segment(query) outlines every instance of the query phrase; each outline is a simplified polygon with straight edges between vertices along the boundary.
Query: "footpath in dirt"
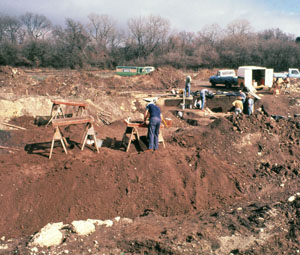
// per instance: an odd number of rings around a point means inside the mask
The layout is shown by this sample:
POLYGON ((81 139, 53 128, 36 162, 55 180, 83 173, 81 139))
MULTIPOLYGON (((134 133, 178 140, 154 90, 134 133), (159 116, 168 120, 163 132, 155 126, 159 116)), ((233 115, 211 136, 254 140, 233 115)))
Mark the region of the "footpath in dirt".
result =
MULTIPOLYGON (((0 254, 233 254, 299 254, 299 213, 300 203, 299 177, 300 163, 299 137, 300 132, 298 84, 294 84, 292 90, 279 96, 264 94, 261 101, 256 103, 256 110, 253 116, 226 114, 222 117, 208 111, 199 114, 209 124, 201 125, 201 117, 197 125, 191 125, 187 114, 178 119, 176 111, 161 103, 164 116, 172 119, 172 126, 162 130, 166 148, 161 145, 157 152, 145 152, 143 147, 134 142, 127 153, 121 142, 126 127, 122 118, 130 113, 114 114, 107 108, 101 108, 101 112, 111 113, 108 125, 99 120, 95 124, 96 136, 104 142, 98 154, 92 145, 80 151, 80 141, 83 125, 70 125, 62 131, 71 145, 66 156, 58 141, 55 145, 52 160, 48 158, 54 128, 40 123, 34 115, 26 114, 6 120, 12 125, 26 129, 8 128, 0 130, 1 146, 8 148, 0 151, 0 203, 1 209, 0 230, 0 254), (48 224, 63 222, 55 229, 63 236, 58 245, 40 246, 34 243, 36 233, 48 224), (81 234, 73 221, 83 221, 95 227, 89 233, 81 234)), ((2 71, 1 78, 4 82, 1 88, 4 101, 8 101, 9 90, 18 91, 18 84, 39 73, 20 72, 16 78, 2 71)), ((46 96, 52 93, 43 83, 26 84, 18 96, 46 96)), ((69 84, 77 84, 79 98, 84 98, 84 85, 89 83, 91 73, 72 74, 75 78, 69 84)), ((125 78, 129 83, 139 79, 142 88, 140 94, 149 93, 152 76, 143 78, 125 78)), ((136 99, 131 116, 141 116, 145 106, 136 99)), ((103 85, 107 101, 121 94, 109 94, 113 89, 103 85)), ((159 84, 156 93, 164 93, 173 86, 159 84)), ((184 74, 172 70, 178 77, 177 88, 184 78, 184 74)), ((100 85, 103 79, 118 79, 122 78, 96 76, 100 85)), ((142 142, 146 139, 146 130, 141 127, 140 132, 142 142)), ((164 73, 165 84, 173 84, 164 73)), ((58 79, 54 71, 50 79, 58 79)), ((97 105, 99 100, 89 97, 97 105)), ((201 79, 197 83, 201 88, 201 79)))

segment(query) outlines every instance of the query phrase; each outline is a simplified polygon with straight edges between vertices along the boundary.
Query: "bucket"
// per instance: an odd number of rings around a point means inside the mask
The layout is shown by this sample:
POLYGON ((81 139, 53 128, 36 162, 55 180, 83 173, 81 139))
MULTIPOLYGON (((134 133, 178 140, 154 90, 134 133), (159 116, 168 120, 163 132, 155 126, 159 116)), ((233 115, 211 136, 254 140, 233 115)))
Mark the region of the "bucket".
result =
POLYGON ((95 140, 97 141, 97 144, 98 148, 102 147, 103 141, 104 140, 99 139, 95 140))
POLYGON ((165 118, 165 121, 169 128, 170 127, 172 126, 172 119, 168 118, 165 118))

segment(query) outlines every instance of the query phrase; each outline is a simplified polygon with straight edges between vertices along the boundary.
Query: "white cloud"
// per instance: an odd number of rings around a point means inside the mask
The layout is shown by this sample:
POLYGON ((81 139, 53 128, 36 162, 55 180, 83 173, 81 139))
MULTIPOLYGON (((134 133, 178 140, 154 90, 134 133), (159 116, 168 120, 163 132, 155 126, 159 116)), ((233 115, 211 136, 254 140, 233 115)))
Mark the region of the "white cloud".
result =
POLYGON ((173 28, 178 30, 193 31, 199 31, 203 26, 216 23, 224 28, 232 21, 238 19, 247 19, 256 31, 273 28, 278 28, 288 33, 296 34, 300 32, 297 28, 300 20, 299 10, 290 8, 285 11, 282 7, 282 0, 269 0, 264 1, 256 0, 191 0, 132 0, 130 1, 118 0, 23 0, 0 0, 0 12, 9 15, 19 15, 28 12, 43 14, 50 19, 55 24, 63 25, 66 18, 71 18, 83 22, 87 22, 87 17, 90 13, 107 14, 111 16, 120 24, 125 24, 129 18, 139 16, 146 16, 150 14, 159 15, 169 20, 173 28))

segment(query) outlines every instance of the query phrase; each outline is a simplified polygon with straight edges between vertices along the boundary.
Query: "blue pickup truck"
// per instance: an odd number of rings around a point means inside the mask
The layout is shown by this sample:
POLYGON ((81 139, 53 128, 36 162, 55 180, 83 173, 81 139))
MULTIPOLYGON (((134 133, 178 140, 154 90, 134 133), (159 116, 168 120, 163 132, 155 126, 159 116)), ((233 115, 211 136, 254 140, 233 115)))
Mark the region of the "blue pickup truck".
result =
POLYGON ((227 87, 225 88, 229 88, 233 85, 237 85, 238 83, 238 79, 234 70, 219 70, 216 75, 210 77, 209 80, 209 81, 214 88, 217 84, 223 84, 227 87))

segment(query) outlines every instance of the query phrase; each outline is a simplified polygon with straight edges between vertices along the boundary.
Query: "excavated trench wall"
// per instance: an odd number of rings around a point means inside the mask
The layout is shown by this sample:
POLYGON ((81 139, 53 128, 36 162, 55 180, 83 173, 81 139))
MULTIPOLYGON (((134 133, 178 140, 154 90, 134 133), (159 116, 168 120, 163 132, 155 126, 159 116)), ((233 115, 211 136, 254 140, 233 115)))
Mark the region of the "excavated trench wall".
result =
MULTIPOLYGON (((235 96, 215 96, 212 98, 206 98, 206 107, 207 107, 214 112, 228 112, 233 110, 233 104, 232 106, 233 101, 235 101, 237 97, 235 96)), ((171 99, 165 100, 165 106, 172 107, 182 107, 182 102, 183 102, 182 98, 173 98, 175 99, 171 99)), ((192 99, 186 99, 185 102, 185 108, 190 108, 190 105, 194 104, 192 99)))

